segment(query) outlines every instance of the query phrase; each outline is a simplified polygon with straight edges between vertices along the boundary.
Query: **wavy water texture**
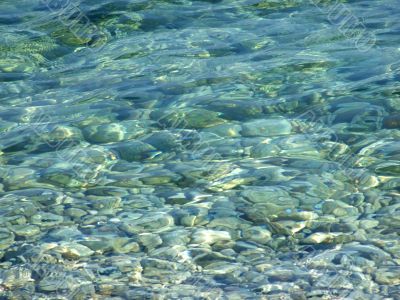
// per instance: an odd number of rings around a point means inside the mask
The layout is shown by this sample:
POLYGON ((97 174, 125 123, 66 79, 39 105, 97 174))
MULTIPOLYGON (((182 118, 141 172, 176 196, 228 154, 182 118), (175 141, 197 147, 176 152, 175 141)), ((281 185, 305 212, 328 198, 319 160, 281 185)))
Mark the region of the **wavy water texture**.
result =
POLYGON ((398 299, 400 295, 400 50, 400 7, 397 0, 372 1, 290 0, 210 0, 142 1, 138 0, 14 1, 2 0, 0 8, 0 299, 398 299))

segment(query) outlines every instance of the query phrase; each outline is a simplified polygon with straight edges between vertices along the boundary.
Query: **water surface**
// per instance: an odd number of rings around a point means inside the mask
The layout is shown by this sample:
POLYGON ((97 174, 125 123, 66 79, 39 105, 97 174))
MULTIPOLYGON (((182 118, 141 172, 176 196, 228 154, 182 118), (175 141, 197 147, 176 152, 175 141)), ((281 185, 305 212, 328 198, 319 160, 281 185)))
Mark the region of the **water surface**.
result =
POLYGON ((4 1, 0 2, 0 295, 5 299, 398 299, 400 295, 400 168, 399 1, 302 1, 298 0, 186 1, 85 0, 79 1, 4 1))

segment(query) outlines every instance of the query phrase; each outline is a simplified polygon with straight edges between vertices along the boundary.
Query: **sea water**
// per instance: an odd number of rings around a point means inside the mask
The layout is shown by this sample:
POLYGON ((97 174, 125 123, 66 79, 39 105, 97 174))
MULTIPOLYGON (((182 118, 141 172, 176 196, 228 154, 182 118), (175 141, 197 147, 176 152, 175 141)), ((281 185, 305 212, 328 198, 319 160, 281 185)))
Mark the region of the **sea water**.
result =
POLYGON ((0 8, 0 299, 400 299, 400 24, 400 6, 397 0, 372 1, 296 0, 178 0, 174 1, 112 0, 1 0, 0 8))

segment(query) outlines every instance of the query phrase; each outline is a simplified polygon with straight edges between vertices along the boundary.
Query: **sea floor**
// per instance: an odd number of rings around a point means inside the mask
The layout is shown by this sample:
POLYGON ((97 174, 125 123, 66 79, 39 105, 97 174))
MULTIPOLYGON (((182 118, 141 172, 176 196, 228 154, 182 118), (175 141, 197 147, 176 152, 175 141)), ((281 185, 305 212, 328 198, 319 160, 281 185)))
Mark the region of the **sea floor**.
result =
POLYGON ((87 0, 1 0, 0 9, 0 299, 110 299, 237 299, 298 300, 315 299, 400 299, 400 6, 397 0, 368 1, 298 0, 205 0, 201 1, 87 0))

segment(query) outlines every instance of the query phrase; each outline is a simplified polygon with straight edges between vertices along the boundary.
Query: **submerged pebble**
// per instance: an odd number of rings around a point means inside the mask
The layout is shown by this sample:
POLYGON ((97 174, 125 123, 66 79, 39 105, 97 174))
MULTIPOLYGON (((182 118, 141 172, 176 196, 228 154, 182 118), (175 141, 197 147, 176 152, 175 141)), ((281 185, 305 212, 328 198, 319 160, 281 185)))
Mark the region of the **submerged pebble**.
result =
POLYGON ((288 120, 284 119, 262 119, 264 120, 259 120, 247 122, 242 124, 242 128, 241 133, 244 136, 248 137, 259 136, 266 137, 282 135, 286 135, 290 134, 292 129, 291 124, 288 120))
POLYGON ((318 7, 300 0, 218 1, 84 1, 63 7, 58 4, 46 5, 37 1, 2 1, 0 5, 0 299, 186 299, 374 299, 399 299, 400 231, 400 125, 398 29, 395 25, 400 9, 394 1, 377 1, 370 5, 364 1, 321 1, 318 7), (335 24, 344 8, 356 12, 355 19, 366 20, 369 30, 358 30, 349 23, 335 24))

